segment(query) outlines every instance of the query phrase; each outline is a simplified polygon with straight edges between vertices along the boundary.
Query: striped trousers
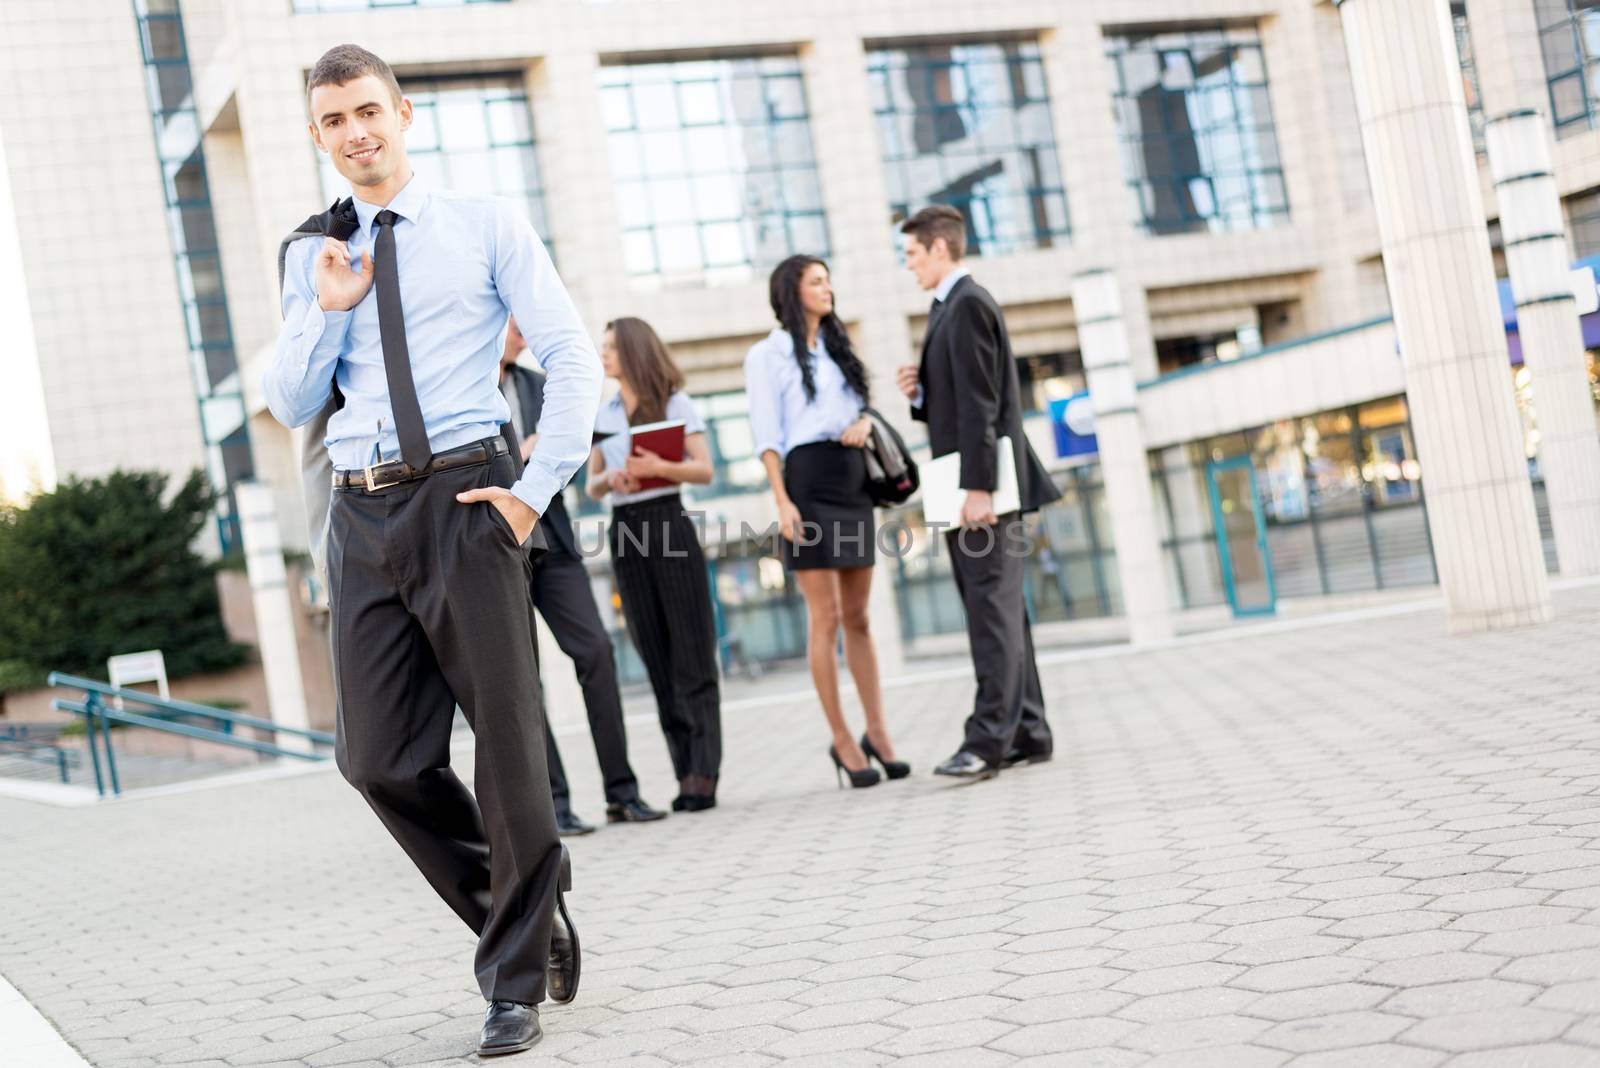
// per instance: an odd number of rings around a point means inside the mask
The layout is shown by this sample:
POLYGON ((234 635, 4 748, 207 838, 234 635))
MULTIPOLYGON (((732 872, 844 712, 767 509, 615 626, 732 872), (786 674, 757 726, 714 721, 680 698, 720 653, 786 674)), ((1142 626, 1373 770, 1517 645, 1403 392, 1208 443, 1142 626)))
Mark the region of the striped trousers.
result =
POLYGON ((679 495, 672 495, 615 507, 609 534, 614 571, 628 632, 645 665, 657 703, 659 719, 677 778, 703 774, 716 782, 721 760, 720 687, 716 635, 706 563, 693 523, 684 512, 679 495))

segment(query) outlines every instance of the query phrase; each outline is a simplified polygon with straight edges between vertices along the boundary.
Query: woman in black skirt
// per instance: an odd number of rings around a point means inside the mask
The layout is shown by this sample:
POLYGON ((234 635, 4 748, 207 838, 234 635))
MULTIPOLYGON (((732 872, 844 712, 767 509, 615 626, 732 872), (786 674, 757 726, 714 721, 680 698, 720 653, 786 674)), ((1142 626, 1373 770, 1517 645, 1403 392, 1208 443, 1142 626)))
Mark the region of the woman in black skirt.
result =
POLYGON ((870 761, 876 759, 891 779, 909 775, 910 767, 896 759, 884 717, 876 653, 868 622, 876 533, 863 450, 868 443, 870 423, 862 414, 869 397, 868 375, 835 311, 827 264, 813 256, 792 256, 777 266, 770 278, 770 303, 780 326, 750 349, 744 364, 752 430, 778 509, 785 564, 793 574, 809 609, 808 658, 813 680, 833 738, 829 753, 841 782, 846 773, 854 787, 874 786, 881 777, 870 761), (867 728, 858 743, 845 721, 841 705, 835 651, 841 627, 844 633, 845 655, 865 713, 867 728))
POLYGON ((721 760, 720 690, 717 645, 706 562, 694 526, 683 510, 679 483, 710 483, 713 470, 702 422, 689 396, 682 391, 683 375, 654 330, 641 319, 623 317, 607 325, 599 351, 606 374, 619 382, 620 389, 599 411, 595 430, 599 441, 591 456, 587 484, 591 498, 612 500, 609 539, 615 578, 629 634, 645 665, 658 706, 658 716, 681 788, 672 809, 695 812, 714 807, 721 760), (632 444, 632 428, 665 421, 684 422, 684 459, 672 462, 632 444), (641 482, 661 479, 668 484, 642 488, 641 482))

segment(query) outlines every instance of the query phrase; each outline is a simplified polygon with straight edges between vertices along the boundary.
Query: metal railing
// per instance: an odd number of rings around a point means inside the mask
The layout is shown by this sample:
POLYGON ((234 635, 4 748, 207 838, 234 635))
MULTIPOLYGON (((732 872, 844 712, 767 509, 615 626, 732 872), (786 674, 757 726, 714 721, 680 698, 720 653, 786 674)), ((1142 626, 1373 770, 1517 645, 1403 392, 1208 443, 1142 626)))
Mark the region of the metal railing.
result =
POLYGON ((78 755, 59 746, 60 725, 10 724, 0 731, 0 757, 8 757, 31 763, 54 766, 62 784, 70 782, 70 769, 78 765, 78 755))
POLYGON ((335 736, 326 732, 298 728, 197 703, 161 698, 143 691, 114 687, 100 681, 53 672, 48 679, 49 685, 84 691, 83 700, 54 699, 53 708, 84 717, 90 757, 99 796, 121 794, 111 730, 113 723, 134 726, 273 756, 315 761, 327 760, 330 754, 312 749, 287 748, 279 744, 235 735, 234 727, 246 727, 278 737, 285 736, 307 740, 313 746, 332 747, 335 736), (218 725, 207 727, 177 721, 181 718, 206 720, 218 725), (108 700, 115 699, 124 707, 113 707, 108 700), (140 706, 141 711, 128 711, 127 705, 140 706))

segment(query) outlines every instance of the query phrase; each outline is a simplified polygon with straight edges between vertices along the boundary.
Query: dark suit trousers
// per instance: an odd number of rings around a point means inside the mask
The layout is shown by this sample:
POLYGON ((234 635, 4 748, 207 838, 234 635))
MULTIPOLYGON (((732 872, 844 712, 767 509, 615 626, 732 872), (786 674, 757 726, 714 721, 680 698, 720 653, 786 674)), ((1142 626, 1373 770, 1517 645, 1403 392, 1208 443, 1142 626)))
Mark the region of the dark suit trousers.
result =
MULTIPOLYGON (((638 783, 628 760, 623 711, 613 650, 597 609, 583 561, 556 548, 533 564, 532 598, 539 614, 543 616, 561 651, 573 661, 584 698, 590 730, 604 782, 606 802, 621 803, 638 798, 638 783)), ((556 811, 570 811, 570 790, 554 737, 547 730, 547 760, 556 811)))
POLYGON ((1053 741, 1047 722, 1023 590, 1026 559, 1018 549, 1025 539, 1024 521, 1013 512, 992 529, 993 537, 982 531, 952 531, 945 533, 955 579, 965 609, 970 649, 978 684, 973 711, 966 722, 963 748, 996 765, 1013 745, 1029 753, 1051 752, 1053 741))
POLYGON ((658 706, 658 714, 676 776, 681 780, 694 773, 717 779, 721 761, 720 686, 715 627, 705 560, 693 523, 684 513, 678 495, 615 507, 609 533, 615 576, 630 636, 646 668, 658 706))
POLYGON ((328 558, 332 596, 332 641, 338 698, 336 759, 339 767, 438 893, 479 937, 474 967, 484 998, 533 1004, 543 1000, 561 849, 551 805, 535 654, 528 550, 515 544, 510 527, 490 503, 459 504, 454 495, 470 488, 513 483, 512 460, 504 455, 491 462, 453 469, 374 493, 336 490, 330 510, 328 558), (475 797, 449 767, 451 723, 458 704, 475 731, 475 797))

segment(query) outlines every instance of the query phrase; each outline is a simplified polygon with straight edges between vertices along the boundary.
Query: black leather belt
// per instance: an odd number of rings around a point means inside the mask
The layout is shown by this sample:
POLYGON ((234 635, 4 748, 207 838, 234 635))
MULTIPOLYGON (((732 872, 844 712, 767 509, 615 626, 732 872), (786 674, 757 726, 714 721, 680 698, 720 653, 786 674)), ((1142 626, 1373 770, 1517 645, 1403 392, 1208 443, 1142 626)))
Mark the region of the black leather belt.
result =
POLYGON ((498 456, 509 455, 509 449, 504 437, 495 436, 434 455, 427 467, 421 470, 414 469, 400 459, 377 464, 355 471, 334 471, 332 478, 333 488, 371 492, 423 478, 443 470, 487 462, 498 456))

